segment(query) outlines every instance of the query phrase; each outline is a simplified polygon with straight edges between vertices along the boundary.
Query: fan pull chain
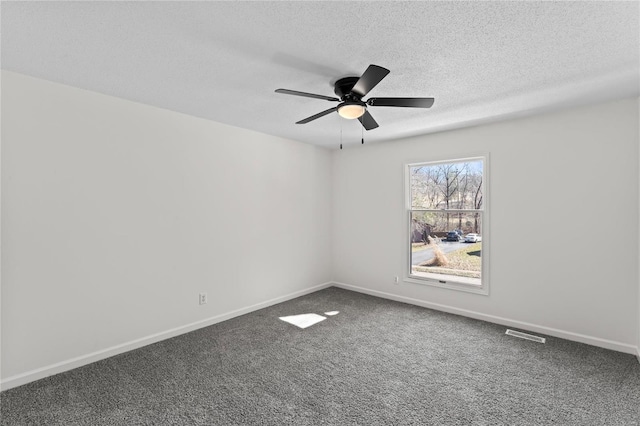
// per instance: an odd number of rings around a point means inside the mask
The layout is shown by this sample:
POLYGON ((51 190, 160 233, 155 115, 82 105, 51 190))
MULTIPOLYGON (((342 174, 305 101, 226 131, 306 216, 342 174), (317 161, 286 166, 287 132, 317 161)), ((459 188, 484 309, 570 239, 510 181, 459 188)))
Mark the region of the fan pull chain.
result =
POLYGON ((362 146, 364 144, 363 133, 363 126, 361 126, 361 142, 362 146))
POLYGON ((343 124, 341 120, 340 127, 340 150, 344 149, 343 148, 343 124))

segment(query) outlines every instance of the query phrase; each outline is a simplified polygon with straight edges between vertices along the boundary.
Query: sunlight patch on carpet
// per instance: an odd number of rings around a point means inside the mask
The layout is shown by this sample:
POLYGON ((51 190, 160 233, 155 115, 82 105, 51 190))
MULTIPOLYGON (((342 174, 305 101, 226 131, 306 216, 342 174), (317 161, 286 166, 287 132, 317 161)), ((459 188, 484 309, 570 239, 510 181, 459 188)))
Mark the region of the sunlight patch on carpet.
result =
POLYGON ((328 311, 330 312, 325 312, 324 314, 329 316, 333 316, 338 314, 340 312, 338 311, 328 311))
POLYGON ((279 317, 280 320, 287 322, 296 326, 303 329, 309 327, 326 319, 326 317, 312 313, 307 314, 293 315, 291 316, 279 317))

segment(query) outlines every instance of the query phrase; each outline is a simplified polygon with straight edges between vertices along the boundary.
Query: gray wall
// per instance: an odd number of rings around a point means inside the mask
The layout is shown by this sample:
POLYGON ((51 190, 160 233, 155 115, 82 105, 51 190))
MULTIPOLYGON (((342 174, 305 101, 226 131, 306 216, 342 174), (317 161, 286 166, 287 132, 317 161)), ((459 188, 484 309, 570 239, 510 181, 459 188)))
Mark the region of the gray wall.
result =
POLYGON ((6 386, 37 378, 42 368, 47 373, 74 366, 202 325, 202 321, 229 316, 276 299, 304 292, 331 280, 330 229, 331 199, 330 152, 323 149, 8 72, 2 72, 2 377, 6 386), (198 293, 207 292, 209 303, 200 307, 198 293))
POLYGON ((619 101, 414 138, 334 152, 333 173, 334 220, 333 249, 334 279, 347 287, 501 323, 514 325, 635 354, 638 343, 638 99, 619 101), (404 165, 408 163, 466 157, 484 153, 489 155, 489 193, 490 233, 484 235, 483 244, 489 248, 490 295, 484 296, 405 282, 395 286, 394 276, 405 277, 408 267, 406 240, 408 216, 405 209, 404 165))
POLYGON ((381 144, 330 151, 107 96, 2 71, 2 338, 1 355, 3 388, 11 387, 317 289, 332 281, 346 287, 489 320, 524 325, 547 333, 634 353, 640 341, 640 281, 638 267, 639 206, 638 99, 634 99, 381 144), (484 296, 395 281, 394 276, 405 276, 406 254, 403 165, 407 163, 488 153, 490 157, 490 233, 484 241, 490 246, 490 295, 484 296), (614 251, 608 248, 613 236, 583 232, 599 227, 604 221, 627 232, 630 238, 617 239, 614 251), (197 302, 199 292, 208 292, 209 304, 200 306, 197 302), (551 231, 544 235, 528 231, 528 226, 551 231), (571 224, 556 232, 556 220, 571 224), (518 234, 532 234, 532 238, 520 242, 518 234), (557 235, 572 235, 566 242, 557 235))

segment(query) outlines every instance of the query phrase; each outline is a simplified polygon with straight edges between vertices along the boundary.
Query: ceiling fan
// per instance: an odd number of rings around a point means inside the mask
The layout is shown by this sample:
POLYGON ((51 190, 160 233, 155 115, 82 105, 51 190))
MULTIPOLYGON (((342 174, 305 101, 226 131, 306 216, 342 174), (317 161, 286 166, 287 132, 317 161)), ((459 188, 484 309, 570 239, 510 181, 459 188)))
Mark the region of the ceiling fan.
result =
POLYGON ((434 98, 410 98, 386 97, 370 98, 365 101, 361 99, 391 72, 387 68, 371 64, 360 77, 345 77, 336 81, 334 85, 334 92, 339 98, 285 89, 276 89, 276 93, 315 98, 335 102, 341 102, 336 106, 296 122, 296 124, 304 124, 336 111, 342 117, 348 119, 358 119, 366 130, 371 130, 380 127, 366 108, 370 106, 402 107, 429 108, 434 104, 434 98))

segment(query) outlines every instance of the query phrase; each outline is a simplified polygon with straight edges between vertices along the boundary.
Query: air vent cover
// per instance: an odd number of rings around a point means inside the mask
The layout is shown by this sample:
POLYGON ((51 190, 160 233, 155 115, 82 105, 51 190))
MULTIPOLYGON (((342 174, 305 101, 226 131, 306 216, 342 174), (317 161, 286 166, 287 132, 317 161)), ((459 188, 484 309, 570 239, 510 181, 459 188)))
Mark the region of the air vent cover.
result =
POLYGON ((508 328, 505 334, 516 337, 545 344, 546 340, 546 339, 541 337, 509 329, 508 328))

